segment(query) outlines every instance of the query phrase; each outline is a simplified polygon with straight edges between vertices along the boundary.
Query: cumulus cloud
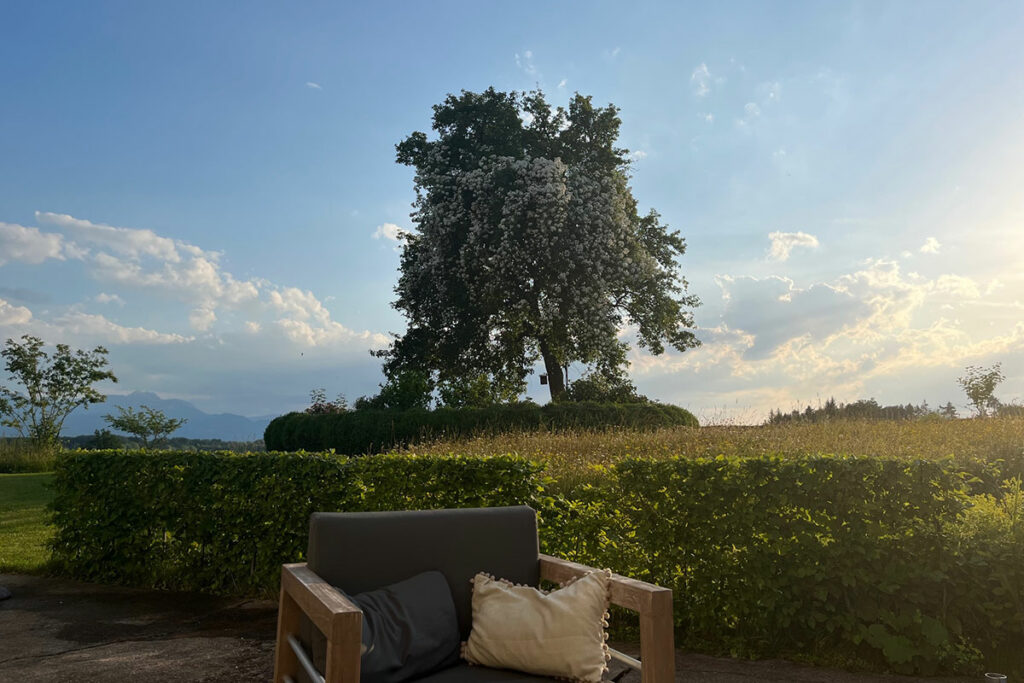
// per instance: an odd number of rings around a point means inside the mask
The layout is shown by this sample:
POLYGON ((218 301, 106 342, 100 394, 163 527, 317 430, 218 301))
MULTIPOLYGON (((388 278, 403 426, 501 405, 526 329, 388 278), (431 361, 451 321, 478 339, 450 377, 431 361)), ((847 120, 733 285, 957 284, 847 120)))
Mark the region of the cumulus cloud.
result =
MULTIPOLYGON (((70 215, 36 211, 35 215, 38 223, 58 228, 72 236, 76 240, 83 241, 118 254, 135 258, 150 256, 164 261, 177 262, 182 259, 174 240, 159 236, 153 230, 115 227, 74 218, 70 215)), ((183 245, 187 252, 187 245, 183 245)))
POLYGON ((634 160, 640 160, 645 159, 648 155, 646 151, 641 150, 637 150, 630 153, 630 158, 634 160))
POLYGON ((25 325, 32 319, 32 313, 28 308, 14 305, 5 300, 0 297, 0 326, 25 325))
POLYGON ((567 86, 567 80, 568 79, 564 78, 559 81, 559 82, 557 86, 559 89, 563 89, 567 86))
POLYGON ((383 223, 385 224, 378 225, 372 234, 373 239, 383 239, 398 242, 402 239, 402 235, 406 232, 402 228, 395 224, 391 223, 383 223))
POLYGON ((769 259, 775 261, 787 261, 795 248, 808 248, 815 249, 819 247, 819 241, 815 236, 802 232, 784 232, 776 231, 768 235, 771 242, 768 254, 769 259))
POLYGON ((702 63, 693 69, 690 81, 693 92, 698 98, 702 98, 708 95, 711 90, 712 77, 706 63, 702 63))
POLYGON ((122 307, 125 305, 125 301, 118 295, 101 292, 94 298, 97 303, 104 304, 113 303, 122 307))
POLYGON ((41 232, 38 228, 0 222, 0 266, 10 261, 16 261, 32 264, 38 264, 50 259, 65 260, 63 238, 58 234, 41 232))
POLYGON ((919 249, 920 253, 935 254, 939 252, 942 245, 935 237, 931 236, 927 238, 925 242, 919 249))
POLYGON ((322 86, 316 82, 308 81, 305 84, 307 88, 318 90, 322 90, 322 86))
POLYGON ((195 330, 203 332, 208 331, 217 319, 216 313, 212 308, 206 307, 201 307, 193 310, 189 315, 189 323, 195 330))

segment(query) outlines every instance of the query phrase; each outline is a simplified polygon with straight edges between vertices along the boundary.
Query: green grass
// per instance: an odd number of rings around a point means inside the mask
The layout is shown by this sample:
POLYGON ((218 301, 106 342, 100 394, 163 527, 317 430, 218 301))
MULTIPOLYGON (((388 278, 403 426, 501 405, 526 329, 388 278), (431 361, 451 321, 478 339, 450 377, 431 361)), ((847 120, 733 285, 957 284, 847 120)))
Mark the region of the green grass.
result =
POLYGON ((29 474, 0 474, 0 572, 13 573, 38 573, 44 570, 50 554, 45 545, 54 531, 49 524, 46 508, 54 495, 50 486, 53 474, 49 473, 33 473, 29 474))

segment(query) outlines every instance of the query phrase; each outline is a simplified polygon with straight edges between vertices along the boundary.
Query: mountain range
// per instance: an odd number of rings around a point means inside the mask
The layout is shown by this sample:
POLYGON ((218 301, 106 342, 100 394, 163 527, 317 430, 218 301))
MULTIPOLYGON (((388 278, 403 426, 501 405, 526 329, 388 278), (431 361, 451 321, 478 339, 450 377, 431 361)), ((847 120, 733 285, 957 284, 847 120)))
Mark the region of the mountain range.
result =
POLYGON ((93 405, 87 410, 78 408, 66 419, 61 433, 63 437, 91 434, 96 430, 110 427, 102 417, 107 414, 117 414, 116 406, 137 408, 143 405, 163 412, 167 417, 188 419, 172 436, 201 439, 219 439, 227 441, 250 441, 262 439, 266 426, 275 416, 247 417, 229 413, 211 414, 203 411, 185 400, 160 398, 157 394, 148 392, 134 392, 126 395, 109 395, 104 403, 93 405))

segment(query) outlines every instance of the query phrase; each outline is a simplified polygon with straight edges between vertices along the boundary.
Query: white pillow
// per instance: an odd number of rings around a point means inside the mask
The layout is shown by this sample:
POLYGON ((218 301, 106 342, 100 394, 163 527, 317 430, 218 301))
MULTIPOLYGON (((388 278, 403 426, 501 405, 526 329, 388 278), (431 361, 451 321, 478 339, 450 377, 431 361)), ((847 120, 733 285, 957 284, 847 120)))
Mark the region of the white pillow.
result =
POLYGON ((534 587, 518 585, 480 573, 473 578, 471 633, 461 652, 470 664, 517 670, 543 676, 568 678, 589 683, 598 683, 606 670, 610 656, 606 643, 611 571, 591 571, 554 591, 546 593, 534 587))

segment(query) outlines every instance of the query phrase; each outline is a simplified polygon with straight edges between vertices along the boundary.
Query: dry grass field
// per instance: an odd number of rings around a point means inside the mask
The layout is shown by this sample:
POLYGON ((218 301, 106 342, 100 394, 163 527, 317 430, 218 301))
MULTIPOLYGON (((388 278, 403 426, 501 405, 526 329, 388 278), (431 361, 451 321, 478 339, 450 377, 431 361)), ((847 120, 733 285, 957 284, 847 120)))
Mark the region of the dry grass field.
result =
POLYGON ((652 431, 630 430, 599 432, 542 432, 510 434, 416 444, 408 450, 423 454, 457 453, 464 455, 514 454, 548 463, 549 473, 559 478, 582 474, 593 465, 608 465, 626 456, 660 458, 679 456, 695 457, 828 454, 889 456, 930 459, 951 456, 959 460, 991 460, 1024 456, 1024 417, 994 419, 928 419, 901 421, 840 421, 817 423, 793 423, 771 426, 710 426, 698 428, 676 427, 652 431))

